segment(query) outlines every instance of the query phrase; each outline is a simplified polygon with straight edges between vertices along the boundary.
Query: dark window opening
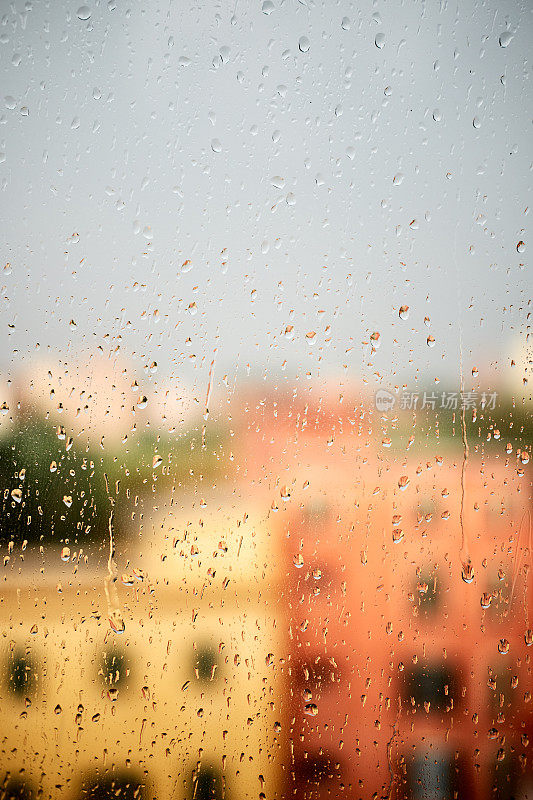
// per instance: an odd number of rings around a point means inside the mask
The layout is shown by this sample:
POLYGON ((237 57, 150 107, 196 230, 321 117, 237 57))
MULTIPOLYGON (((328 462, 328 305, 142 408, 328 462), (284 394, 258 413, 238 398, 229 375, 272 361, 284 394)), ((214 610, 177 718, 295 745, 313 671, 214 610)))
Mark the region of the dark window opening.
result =
POLYGON ((201 681, 205 682, 214 680, 215 678, 218 665, 218 653, 212 646, 202 646, 197 651, 195 655, 194 666, 194 670, 197 678, 201 681))
POLYGON ((135 777, 128 775, 109 775, 96 780, 87 787, 82 788, 80 799, 87 800, 146 800, 145 785, 135 777))
POLYGON ((227 796, 227 793, 223 792, 223 784, 221 775, 214 767, 208 766, 202 766, 198 772, 194 771, 191 790, 191 800, 222 800, 223 796, 227 796))
POLYGON ((465 761, 462 757, 435 752, 419 753, 404 761, 402 770, 403 776, 398 787, 398 800, 454 800, 458 797, 471 797, 471 783, 465 761))
POLYGON ((11 778, 7 774, 0 788, 0 800, 32 800, 34 795, 28 783, 23 778, 11 778))
POLYGON ((7 669, 7 681, 9 690, 14 694, 18 696, 24 696, 29 694, 33 691, 35 684, 35 676, 34 667, 31 659, 26 651, 16 650, 9 654, 7 669))
POLYGON ((117 687, 124 684, 125 679, 128 677, 129 672, 125 655, 117 651, 110 651, 104 653, 102 661, 102 670, 105 683, 110 687, 117 687))
POLYGON ((408 699, 413 700, 416 706, 422 706, 429 703, 429 710, 445 710, 451 707, 455 694, 456 681, 453 672, 441 665, 430 666, 426 665, 413 669, 407 677, 407 691, 408 699))
POLYGON ((525 793, 520 796, 518 792, 519 776, 516 762, 511 758, 507 757, 500 761, 496 760, 492 770, 491 795, 491 800, 521 800, 521 797, 526 797, 525 793))
POLYGON ((342 772, 342 765, 331 756, 325 753, 310 754, 306 757, 301 757, 296 760, 294 768, 296 783, 300 785, 305 784, 318 784, 340 779, 342 772))

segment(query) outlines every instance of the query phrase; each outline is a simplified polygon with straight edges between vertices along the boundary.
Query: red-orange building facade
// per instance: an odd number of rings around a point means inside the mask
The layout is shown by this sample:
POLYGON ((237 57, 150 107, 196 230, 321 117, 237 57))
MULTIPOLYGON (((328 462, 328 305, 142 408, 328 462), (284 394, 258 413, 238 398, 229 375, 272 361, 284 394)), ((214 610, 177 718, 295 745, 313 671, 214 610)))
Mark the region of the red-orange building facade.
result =
POLYGON ((250 403, 250 424, 243 442, 246 477, 257 491, 260 485, 272 494, 271 519, 281 542, 284 589, 279 610, 287 635, 287 652, 284 660, 286 729, 289 749, 285 794, 299 798, 474 798, 533 798, 533 775, 529 753, 533 730, 531 698, 531 645, 530 479, 516 453, 472 451, 465 464, 461 445, 443 442, 437 447, 393 449, 381 429, 383 420, 362 401, 339 404, 250 403))

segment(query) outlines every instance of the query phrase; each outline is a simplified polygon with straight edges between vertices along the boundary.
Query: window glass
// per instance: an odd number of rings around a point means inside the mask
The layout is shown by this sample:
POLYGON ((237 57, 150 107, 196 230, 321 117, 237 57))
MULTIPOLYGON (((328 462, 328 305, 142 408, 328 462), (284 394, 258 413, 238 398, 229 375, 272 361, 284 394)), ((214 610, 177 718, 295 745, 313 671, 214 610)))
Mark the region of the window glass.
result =
POLYGON ((528 0, 358 0, 6 0, 0 4, 0 195, 2 203, 0 398, 0 798, 167 800, 460 800, 533 800, 532 606, 531 185, 531 49, 533 18, 528 0))

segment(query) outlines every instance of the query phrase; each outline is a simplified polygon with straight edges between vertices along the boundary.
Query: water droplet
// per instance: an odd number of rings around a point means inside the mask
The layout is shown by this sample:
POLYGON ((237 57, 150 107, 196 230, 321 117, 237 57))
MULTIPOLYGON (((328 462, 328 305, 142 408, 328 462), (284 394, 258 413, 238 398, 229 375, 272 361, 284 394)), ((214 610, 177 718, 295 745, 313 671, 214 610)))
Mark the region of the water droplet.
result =
POLYGON ((62 709, 61 705, 57 704, 54 709, 54 713, 57 715, 59 715, 62 713, 62 709))
POLYGON ((489 608, 491 604, 492 600, 492 596, 490 593, 484 592, 481 597, 480 602, 482 608, 485 609, 489 608))
POLYGON ((70 508, 72 505, 72 496, 68 495, 64 495, 63 497, 63 501, 67 508, 70 508))
POLYGON ((442 120, 442 115, 439 109, 434 109, 432 116, 433 116, 434 121, 439 122, 442 120))
POLYGON ((520 454, 520 458, 521 462, 525 465, 529 463, 530 458, 529 453, 525 452, 527 451, 523 451, 520 454))
POLYGON ((479 373, 478 369, 475 365, 472 369, 472 376, 474 377, 478 377, 479 373))
POLYGON ((69 547, 66 546, 62 548, 61 555, 61 559, 64 563, 69 561, 71 552, 69 547))
POLYGON ((11 491, 11 496, 15 502, 20 503, 21 503, 22 497, 22 491, 20 488, 16 488, 11 491))
POLYGON ((5 96, 5 105, 8 110, 14 110, 16 106, 16 99, 11 96, 5 96))
POLYGON ((380 32, 376 35, 375 40, 375 45, 378 49, 382 49, 384 45, 385 41, 385 34, 381 32, 380 32))
POLYGON ((509 642, 507 639, 503 638, 499 640, 498 647, 498 651, 502 654, 508 654, 510 647, 509 642))
POLYGON ((480 117, 475 116, 473 119, 473 126, 475 129, 479 129, 481 126, 481 122, 479 118, 480 117))
POLYGON ((312 716, 316 716, 318 713, 318 708, 316 704, 312 703, 307 703, 304 708, 304 713, 307 715, 312 716))
POLYGON ((374 349, 378 349, 380 345, 380 333, 376 331, 375 331, 371 334, 370 338, 372 345, 374 349))
POLYGON ((406 490, 409 485, 410 481, 409 477, 404 475, 399 478, 398 482, 398 486, 402 491, 406 490))
POLYGON ((266 15, 270 15, 275 9, 275 7, 274 3, 270 0, 264 0, 263 4, 262 5, 262 12, 266 15))
POLYGON ((153 458, 152 468, 155 469, 159 467, 162 463, 163 459, 160 455, 156 454, 153 458))
POLYGON ((341 28, 344 30, 349 31, 351 27, 351 19, 346 16, 342 18, 341 23, 341 28))
POLYGON ((271 178, 271 182, 274 187, 279 189, 283 189, 285 186, 285 179, 280 176, 276 175, 271 178))
POLYGON ((467 562, 462 565, 462 578, 465 583, 470 584, 474 579, 474 570, 472 565, 470 561, 467 562))
POLYGON ((399 310, 399 315, 400 319, 405 320, 409 319, 409 306, 405 305, 402 305, 399 310))
POLYGON ((303 53, 305 53, 309 51, 310 47, 310 42, 308 38, 304 36, 301 36, 298 43, 299 50, 303 53))
POLYGON ((293 561, 295 567, 299 569, 303 567, 304 563, 304 561, 303 557, 301 553, 299 553, 294 556, 293 561))
POLYGON ((393 185, 399 185, 403 182, 404 176, 402 173, 397 173, 393 178, 393 185))
POLYGON ((525 250, 526 246, 524 242, 524 241, 521 240, 517 243, 516 248, 517 252, 519 253, 523 253, 525 250))
POLYGON ((509 31, 505 31, 500 35, 499 39, 499 43, 502 48, 505 48, 509 45, 513 38, 513 34, 509 31))
POLYGON ((111 629, 116 633, 119 634, 123 633, 125 630, 125 623, 121 613, 119 609, 115 609, 111 611, 109 617, 109 621, 111 629))
POLYGON ((78 9, 77 13, 77 17, 82 21, 85 21, 91 18, 91 13, 92 13, 90 9, 87 5, 83 5, 78 9))
POLYGON ((266 656, 265 661, 266 666, 272 666, 274 663, 274 654, 272 653, 270 653, 266 656))
POLYGON ((428 335, 427 339, 427 343, 428 347, 433 347, 435 344, 435 339, 432 335, 428 335))
POLYGON ((392 443, 392 441, 390 437, 384 437, 382 440, 382 446, 386 448, 390 448, 392 443))
POLYGON ((532 629, 528 629, 525 634, 524 638, 526 646, 531 646, 533 643, 533 631, 532 629))
POLYGON ((222 146, 220 140, 216 138, 213 138, 211 142, 211 149, 216 153, 220 153, 222 150, 222 146))
POLYGON ((148 402, 147 397, 143 395, 139 397, 137 401, 136 406, 139 410, 142 410, 146 408, 148 402))
POLYGON ((404 533, 402 529, 398 528, 392 531, 392 537, 393 543, 400 543, 403 539, 404 537, 404 533))

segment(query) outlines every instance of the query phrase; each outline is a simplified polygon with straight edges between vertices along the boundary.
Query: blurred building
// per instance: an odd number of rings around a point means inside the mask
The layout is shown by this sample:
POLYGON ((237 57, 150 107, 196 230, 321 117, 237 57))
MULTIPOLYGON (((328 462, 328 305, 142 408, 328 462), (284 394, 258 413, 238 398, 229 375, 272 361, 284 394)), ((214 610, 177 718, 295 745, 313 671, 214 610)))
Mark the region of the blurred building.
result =
POLYGON ((42 555, 13 550, 5 560, 0 606, 3 634, 0 706, 3 722, 1 761, 6 777, 2 797, 91 798, 270 798, 279 797, 278 765, 281 748, 276 666, 280 656, 279 632, 271 612, 275 589, 268 530, 262 521, 230 499, 222 506, 220 496, 209 501, 180 497, 179 512, 163 502, 143 528, 136 550, 127 545, 131 558, 117 556, 124 570, 109 579, 106 550, 90 554, 47 546, 42 555))
POLYGON ((444 440, 436 451, 431 448, 394 450, 390 436, 382 436, 378 419, 361 400, 329 405, 314 401, 301 408, 294 402, 255 405, 255 423, 249 427, 249 436, 261 430, 263 472, 271 487, 279 534, 285 552, 284 595, 287 606, 287 667, 285 672, 291 765, 285 793, 296 798, 386 797, 442 800, 456 798, 532 798, 532 770, 529 750, 533 729, 531 698, 531 581, 528 573, 531 548, 530 480, 516 454, 476 453, 466 461, 462 496, 463 450, 444 440))

